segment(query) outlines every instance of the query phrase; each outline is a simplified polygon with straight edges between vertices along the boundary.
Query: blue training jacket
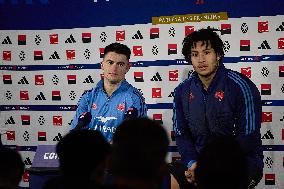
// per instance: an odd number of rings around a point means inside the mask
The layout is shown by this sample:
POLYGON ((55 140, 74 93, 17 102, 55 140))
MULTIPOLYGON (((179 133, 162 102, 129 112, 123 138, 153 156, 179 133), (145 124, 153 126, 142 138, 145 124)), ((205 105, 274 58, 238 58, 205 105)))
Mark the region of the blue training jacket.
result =
POLYGON ((262 178, 263 162, 263 157, 261 137, 260 133, 261 119, 261 98, 258 90, 254 83, 245 76, 237 72, 225 68, 223 64, 220 64, 215 76, 206 92, 203 87, 202 83, 196 72, 195 72, 175 89, 173 116, 173 124, 176 137, 176 143, 183 162, 189 167, 196 161, 198 155, 203 147, 212 139, 219 136, 233 136, 239 143, 246 155, 248 164, 248 174, 251 179, 259 180, 262 178))
POLYGON ((78 108, 77 109, 71 125, 71 129, 75 128, 77 124, 79 116, 84 112, 91 112, 92 118, 90 123, 86 128, 91 129, 100 130, 109 142, 112 140, 113 133, 114 133, 118 125, 127 117, 130 110, 135 110, 135 117, 143 117, 147 116, 147 109, 144 98, 139 91, 130 84, 125 80, 121 84, 113 93, 109 98, 104 89, 103 84, 103 80, 98 82, 96 87, 89 91, 83 94, 78 104, 78 108))

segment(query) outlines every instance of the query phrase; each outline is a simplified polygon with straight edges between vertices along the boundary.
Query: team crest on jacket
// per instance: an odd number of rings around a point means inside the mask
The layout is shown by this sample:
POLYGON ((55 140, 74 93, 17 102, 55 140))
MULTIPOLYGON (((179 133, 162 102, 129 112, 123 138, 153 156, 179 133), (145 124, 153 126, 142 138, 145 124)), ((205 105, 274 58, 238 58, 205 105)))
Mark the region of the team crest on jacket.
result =
POLYGON ((216 91, 215 96, 215 98, 219 100, 219 101, 223 101, 224 97, 224 92, 222 91, 216 91))
POLYGON ((117 105, 117 109, 121 111, 124 111, 125 109, 125 104, 123 103, 121 103, 117 105))
POLYGON ((192 92, 190 92, 189 97, 190 102, 191 101, 195 98, 192 92))
POLYGON ((92 105, 92 109, 96 110, 97 108, 97 106, 94 102, 92 105))

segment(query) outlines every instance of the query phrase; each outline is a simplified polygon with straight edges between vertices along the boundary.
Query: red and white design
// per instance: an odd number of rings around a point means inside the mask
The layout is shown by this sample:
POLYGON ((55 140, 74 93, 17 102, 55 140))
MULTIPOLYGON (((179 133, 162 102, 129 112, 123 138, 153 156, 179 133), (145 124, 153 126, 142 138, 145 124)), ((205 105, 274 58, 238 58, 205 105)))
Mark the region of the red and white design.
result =
POLYGON ((92 105, 92 109, 95 110, 97 109, 97 106, 94 102, 92 105))
POLYGON ((135 82, 144 82, 143 73, 144 72, 134 72, 134 78, 135 82))
POLYGON ((44 85, 44 80, 43 75, 35 75, 35 85, 44 85))
POLYGON ((7 140, 10 140, 15 141, 15 135, 16 137, 15 132, 16 131, 6 131, 7 140))
POLYGON ((162 92, 161 88, 152 88, 152 98, 162 98, 162 92))
POLYGON ((179 74, 178 76, 178 70, 170 70, 169 73, 169 81, 178 81, 178 78, 179 74))
POLYGON ((219 100, 219 101, 223 101, 224 99, 224 92, 222 91, 216 91, 215 94, 215 98, 219 100))
POLYGON ((3 58, 1 58, 5 61, 11 61, 12 57, 11 51, 3 51, 3 58))
POLYGON ((100 56, 100 58, 103 58, 104 56, 104 48, 99 48, 100 56))
POLYGON ((26 45, 26 36, 27 35, 22 34, 18 35, 18 45, 26 45))
POLYGON ((159 37, 159 33, 160 29, 158 28, 150 28, 150 39, 160 38, 159 37))
POLYGON ((272 112, 262 112, 262 122, 272 122, 272 112))
POLYGON ((20 100, 29 100, 29 96, 28 91, 20 91, 20 100))
POLYGON ((29 182, 30 175, 28 170, 25 170, 22 176, 23 183, 24 182, 29 182))
POLYGON ((50 40, 50 44, 58 44, 58 34, 50 34, 49 36, 50 40))
POLYGON ((53 125, 56 126, 62 126, 62 116, 53 116, 53 125))
POLYGON ((133 46, 133 52, 134 56, 143 56, 143 51, 142 46, 133 46))
POLYGON ((66 54, 67 60, 74 60, 75 58, 75 50, 66 50, 66 54))
POLYGON ((158 121, 162 123, 163 121, 163 115, 161 114, 153 114, 153 120, 158 121))
POLYGON ((116 31, 116 41, 124 41, 125 39, 125 30, 119 30, 121 31, 116 31))
POLYGON ((87 32, 89 33, 82 33, 82 42, 85 43, 90 43, 91 41, 91 33, 87 32))
POLYGON ((124 111, 125 109, 125 104, 123 103, 121 103, 117 105, 117 110, 124 111))
POLYGON ((168 55, 175 54, 177 54, 177 44, 168 44, 168 55))
POLYGON ((39 50, 35 50, 34 53, 34 60, 43 60, 43 52, 39 50))
POLYGON ((185 36, 189 35, 190 34, 195 31, 195 30, 194 26, 185 26, 185 36))
POLYGON ((265 32, 269 32, 268 23, 268 21, 259 21, 258 24, 258 32, 261 33, 265 32))
POLYGON ((251 78, 252 72, 251 71, 251 67, 247 67, 245 68, 241 68, 241 73, 249 78, 251 78))
POLYGON ((284 49, 284 38, 279 38, 278 41, 278 49, 284 49))
POLYGON ((250 40, 240 40, 240 51, 250 51, 250 40))

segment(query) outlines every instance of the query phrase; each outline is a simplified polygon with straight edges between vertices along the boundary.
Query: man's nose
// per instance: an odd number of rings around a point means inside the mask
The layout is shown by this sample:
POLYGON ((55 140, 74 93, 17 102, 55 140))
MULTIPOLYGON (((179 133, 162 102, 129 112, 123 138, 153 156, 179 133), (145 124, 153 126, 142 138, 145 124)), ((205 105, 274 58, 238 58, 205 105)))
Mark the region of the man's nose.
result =
POLYGON ((203 53, 199 53, 201 54, 198 54, 198 60, 199 62, 203 62, 205 59, 205 55, 203 53))

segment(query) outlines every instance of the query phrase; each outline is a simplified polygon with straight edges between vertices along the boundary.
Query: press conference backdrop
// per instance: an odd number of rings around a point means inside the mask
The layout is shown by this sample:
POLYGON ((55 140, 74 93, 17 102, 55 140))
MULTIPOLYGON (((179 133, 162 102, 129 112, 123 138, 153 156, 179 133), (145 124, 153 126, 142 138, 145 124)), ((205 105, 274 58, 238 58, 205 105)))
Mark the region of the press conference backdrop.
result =
MULTIPOLYGON (((219 34, 224 41, 226 54, 224 60, 225 66, 242 73, 251 79, 256 85, 261 93, 263 106, 261 134, 264 147, 264 160, 265 164, 263 178, 257 189, 278 188, 284 188, 284 47, 284 2, 277 0, 248 1, 222 0, 217 1, 207 0, 149 0, 145 1, 115 0, 56 1, 52 0, 0 0, 0 53, 1 59, 0 68, 1 72, 0 125, 3 144, 17 149, 21 154, 27 167, 31 166, 35 154, 36 146, 44 144, 56 144, 69 129, 71 121, 74 115, 77 103, 82 93, 94 87, 101 78, 100 64, 104 47, 113 42, 119 42, 127 45, 131 48, 132 54, 131 61, 133 65, 127 75, 127 80, 137 88, 144 96, 149 109, 148 113, 149 117, 162 122, 166 128, 171 138, 171 145, 169 149, 168 161, 179 158, 175 144, 172 128, 172 110, 173 90, 180 83, 194 70, 181 56, 182 41, 185 35, 201 28, 216 28, 220 30, 219 34)), ((29 174, 26 170, 21 183, 21 187, 29 187, 29 174)))

